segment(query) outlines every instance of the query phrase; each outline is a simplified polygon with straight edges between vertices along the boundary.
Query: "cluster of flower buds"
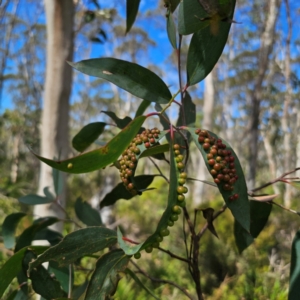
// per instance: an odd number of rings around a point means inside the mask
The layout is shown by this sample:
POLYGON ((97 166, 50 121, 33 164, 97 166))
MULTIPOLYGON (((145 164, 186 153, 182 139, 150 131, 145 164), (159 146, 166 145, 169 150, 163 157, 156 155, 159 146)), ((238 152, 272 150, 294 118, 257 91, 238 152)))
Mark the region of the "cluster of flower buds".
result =
POLYGON ((131 179, 134 174, 136 168, 137 162, 137 156, 142 152, 138 146, 143 144, 145 148, 149 148, 157 143, 159 138, 160 130, 155 128, 148 130, 149 129, 144 130, 141 134, 136 135, 136 136, 132 141, 129 146, 122 154, 120 161, 120 177, 126 188, 129 191, 135 196, 138 192, 131 179))
MULTIPOLYGON (((214 179, 214 182, 220 187, 226 191, 234 191, 234 185, 238 179, 236 172, 235 165, 235 158, 230 150, 226 150, 226 146, 221 139, 217 139, 209 134, 206 130, 196 129, 195 132, 198 136, 198 141, 202 146, 202 147, 207 153, 207 162, 210 167, 210 172, 214 179)), ((231 201, 237 200, 239 196, 235 193, 230 196, 228 200, 231 201)))

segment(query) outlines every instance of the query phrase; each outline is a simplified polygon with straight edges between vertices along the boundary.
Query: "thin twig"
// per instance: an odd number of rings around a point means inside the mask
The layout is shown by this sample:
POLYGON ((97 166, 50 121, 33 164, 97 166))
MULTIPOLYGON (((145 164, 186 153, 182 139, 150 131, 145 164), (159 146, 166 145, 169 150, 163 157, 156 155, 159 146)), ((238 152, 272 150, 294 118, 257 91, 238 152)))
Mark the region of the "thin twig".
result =
POLYGON ((187 259, 179 256, 175 254, 168 250, 166 250, 160 247, 158 247, 158 249, 165 253, 169 254, 170 256, 177 259, 187 263, 189 264, 190 262, 191 261, 187 259))
POLYGON ((187 291, 187 290, 180 286, 176 283, 172 281, 163 279, 155 278, 151 276, 148 274, 137 265, 134 261, 130 260, 130 261, 136 268, 139 272, 140 273, 149 279, 153 282, 168 284, 169 284, 177 288, 178 289, 188 297, 189 299, 194 300, 194 299, 187 291))
POLYGON ((164 175, 154 160, 150 157, 148 157, 150 160, 154 165, 160 174, 160 176, 164 178, 168 183, 170 183, 168 178, 164 175))
POLYGON ((72 264, 69 264, 69 278, 68 293, 68 298, 71 298, 72 290, 72 264))
POLYGON ((296 215, 300 216, 300 212, 298 212, 296 211, 285 207, 280 204, 277 203, 273 201, 270 201, 266 203, 268 203, 273 204, 281 208, 294 214, 298 214, 296 215))
POLYGON ((283 181, 287 175, 291 174, 299 170, 300 170, 300 167, 295 168, 294 170, 290 171, 287 172, 282 174, 282 175, 275 179, 264 184, 259 187, 253 189, 249 191, 248 192, 249 195, 251 195, 255 192, 271 185, 280 181, 283 181))

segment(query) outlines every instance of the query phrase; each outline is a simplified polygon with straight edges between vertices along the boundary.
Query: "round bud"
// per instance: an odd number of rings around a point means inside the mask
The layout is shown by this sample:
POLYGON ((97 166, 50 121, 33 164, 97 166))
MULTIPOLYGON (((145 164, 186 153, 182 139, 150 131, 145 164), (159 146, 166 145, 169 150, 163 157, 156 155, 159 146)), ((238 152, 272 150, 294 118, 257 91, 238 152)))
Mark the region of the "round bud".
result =
POLYGON ((185 196, 181 194, 179 195, 178 195, 177 199, 180 203, 181 202, 185 200, 185 196))
POLYGON ((174 150, 180 150, 180 145, 178 144, 174 144, 173 147, 174 150))
POLYGON ((180 162, 177 163, 177 168, 180 170, 184 168, 184 163, 180 162))
POLYGON ((172 209, 173 212, 177 214, 180 214, 181 212, 181 208, 177 205, 175 205, 172 209))
POLYGON ((173 214, 170 216, 170 220, 175 221, 179 220, 178 219, 178 214, 173 214))
POLYGON ((182 178, 186 179, 187 177, 187 173, 183 172, 181 173, 180 173, 179 177, 182 178))
POLYGON ((186 180, 183 178, 179 178, 178 181, 179 184, 182 185, 186 183, 186 180))
POLYGON ((134 258, 136 259, 140 259, 141 258, 141 254, 142 253, 138 252, 134 254, 134 258))
POLYGON ((170 220, 169 219, 167 223, 169 227, 172 227, 174 225, 174 221, 170 220))
POLYGON ((145 250, 147 253, 151 253, 153 251, 153 247, 151 246, 149 246, 145 248, 145 250))
POLYGON ((160 232, 160 236, 164 237, 169 235, 170 233, 170 232, 166 227, 165 229, 161 229, 160 232))
POLYGON ((204 151, 205 150, 209 150, 210 148, 210 144, 208 143, 204 143, 203 146, 204 151))

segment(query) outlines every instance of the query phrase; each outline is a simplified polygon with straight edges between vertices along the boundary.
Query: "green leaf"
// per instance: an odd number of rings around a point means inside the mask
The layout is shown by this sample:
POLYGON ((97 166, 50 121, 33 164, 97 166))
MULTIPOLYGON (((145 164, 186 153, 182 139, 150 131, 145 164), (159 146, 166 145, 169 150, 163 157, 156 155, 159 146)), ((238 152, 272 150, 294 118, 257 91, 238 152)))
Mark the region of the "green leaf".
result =
POLYGON ((187 35, 198 31, 209 25, 209 21, 201 21, 201 19, 208 17, 208 14, 203 8, 200 4, 198 0, 185 0, 180 3, 179 9, 178 22, 178 28, 179 34, 183 35, 187 35))
POLYGON ((76 63, 68 63, 73 67, 79 71, 88 75, 98 77, 109 81, 129 92, 135 96, 148 101, 163 104, 167 104, 172 97, 172 96, 167 86, 160 77, 148 69, 134 63, 129 62, 113 58, 100 58, 98 59, 92 59, 83 61, 76 63))
MULTIPOLYGON (((228 207, 231 211, 234 217, 247 232, 250 232, 250 206, 248 198, 247 188, 245 179, 243 171, 241 165, 237 156, 234 151, 228 143, 222 139, 222 143, 226 145, 226 150, 230 150, 234 158, 234 162, 236 171, 236 175, 238 176, 238 180, 234 185, 234 191, 226 191, 220 183, 218 186, 218 188, 222 196, 228 207), (238 194, 239 198, 234 201, 229 201, 229 197, 234 194, 238 194)), ((184 128, 189 131, 197 147, 202 155, 206 165, 206 166, 209 171, 213 168, 208 164, 207 153, 202 146, 198 141, 198 136, 195 132, 195 128, 184 128)), ((209 135, 217 139, 221 138, 208 130, 209 135)))
POLYGON ((63 238, 62 234, 59 232, 46 228, 37 232, 34 237, 34 240, 46 240, 53 246, 59 243, 63 238))
POLYGON ((165 4, 164 6, 171 10, 172 14, 175 11, 180 1, 181 0, 164 0, 165 4))
MULTIPOLYGON (((37 266, 29 272, 29 277, 31 280, 33 290, 44 298, 48 300, 67 296, 67 294, 61 289, 60 284, 56 279, 52 277, 46 269, 41 265, 37 266)), ((23 270, 26 272, 28 268, 28 264, 37 257, 32 251, 28 250, 25 253, 23 261, 23 270)))
POLYGON ((72 144, 73 148, 80 152, 82 152, 86 150, 103 132, 106 125, 106 123, 100 122, 95 122, 89 124, 85 126, 76 134, 72 140, 72 144))
POLYGON ((26 228, 18 238, 15 248, 15 252, 19 251, 20 249, 30 245, 34 238, 37 232, 42 230, 47 227, 55 223, 61 221, 57 218, 53 217, 43 217, 45 218, 40 218, 34 221, 34 222, 30 227, 26 228))
MULTIPOLYGON (((28 248, 26 247, 17 252, 6 261, 0 270, 0 298, 1 298, 6 289, 11 282, 18 274, 22 269, 22 261, 25 253, 28 248)), ((28 249, 33 249, 35 250, 37 254, 39 254, 45 251, 45 250, 50 247, 42 246, 30 246, 28 249)))
POLYGON ((225 22, 217 22, 218 30, 217 34, 213 30, 211 26, 202 29, 193 34, 190 44, 188 52, 187 63, 187 70, 188 86, 193 85, 201 81, 211 72, 218 60, 222 53, 226 43, 230 29, 231 23, 225 22))
POLYGON ((150 105, 151 103, 149 101, 143 100, 139 106, 136 112, 135 117, 135 118, 141 115, 143 115, 146 110, 150 105))
POLYGON ((21 212, 17 212, 19 213, 13 213, 7 216, 6 217, 2 225, 2 234, 5 247, 9 249, 13 248, 15 244, 15 231, 17 226, 19 222, 26 214, 21 212))
POLYGON ((171 44, 174 49, 177 49, 176 33, 176 29, 175 24, 172 13, 171 13, 169 9, 166 16, 167 18, 167 32, 168 38, 171 44))
POLYGON ((264 202, 254 201, 250 201, 250 221, 251 219, 250 228, 250 235, 236 220, 234 226, 234 231, 235 239, 238 249, 240 253, 253 243, 254 239, 258 237, 258 236, 265 226, 267 222, 272 209, 272 205, 268 203, 264 202))
POLYGON ((114 112, 106 111, 100 111, 102 112, 109 116, 116 124, 118 128, 122 129, 126 127, 132 120, 131 118, 127 116, 122 119, 118 118, 114 112))
POLYGON ((46 188, 45 186, 43 190, 44 194, 49 201, 51 200, 51 201, 55 200, 55 196, 51 193, 48 186, 46 188))
MULTIPOLYGON (((55 277, 59 282, 63 290, 67 293, 68 293, 69 289, 70 274, 70 270, 69 266, 66 266, 60 267, 57 262, 53 261, 50 261, 48 269, 48 271, 51 275, 52 273, 56 276, 55 277)), ((73 287, 74 276, 74 272, 72 267, 71 273, 72 285, 73 287)))
POLYGON ((90 204, 84 201, 83 201, 81 197, 78 197, 75 204, 75 209, 76 215, 80 221, 81 221, 88 226, 99 226, 103 225, 99 212, 90 206, 90 204))
POLYGON ((169 144, 165 144, 161 145, 158 145, 151 147, 147 149, 141 154, 139 158, 147 157, 152 156, 158 159, 165 159, 164 156, 162 158, 161 156, 157 157, 158 154, 163 154, 161 153, 168 152, 169 150, 169 144))
POLYGON ((291 255, 290 276, 290 284, 289 289, 288 300, 298 300, 300 296, 300 292, 299 288, 300 284, 300 231, 298 231, 295 236, 293 240, 292 247, 291 255))
MULTIPOLYGON (((130 193, 125 187, 123 183, 119 183, 110 193, 106 194, 106 195, 100 203, 100 208, 102 208, 106 206, 112 205, 117 201, 120 199, 128 200, 134 198, 132 197, 136 197, 130 193)), ((138 190, 143 190, 147 188, 153 181, 155 175, 140 175, 135 177, 134 178, 135 186, 136 186, 138 190)))
POLYGON ((140 1, 141 0, 127 0, 126 3, 126 33, 128 33, 133 25, 137 15, 139 7, 140 1))
POLYGON ((87 288, 89 282, 87 279, 83 284, 74 288, 72 292, 72 298, 78 300, 76 299, 80 300, 78 299, 84 299, 82 298, 87 288))
POLYGON ((133 255, 139 251, 143 244, 143 243, 136 245, 131 244, 127 244, 123 239, 123 236, 121 231, 118 226, 117 231, 117 235, 118 243, 120 247, 124 252, 127 255, 133 255))
POLYGON ((184 96, 183 101, 184 106, 179 111, 179 115, 176 126, 178 127, 181 126, 192 126, 195 124, 196 120, 196 106, 193 102, 189 93, 186 91, 184 96), (185 120, 185 125, 184 123, 185 120))
POLYGON ((19 202, 29 205, 37 205, 50 203, 54 201, 54 199, 50 199, 47 197, 45 197, 33 194, 28 194, 30 195, 23 196, 18 199, 19 202))
POLYGON ((141 116, 133 120, 131 123, 130 123, 106 145, 100 148, 80 155, 73 158, 61 161, 57 161, 48 159, 40 156, 32 152, 35 156, 45 163, 52 167, 65 172, 74 174, 83 173, 94 171, 103 168, 112 163, 115 162, 122 153, 128 146, 139 130, 146 118, 146 116, 141 116))
POLYGON ((54 186, 54 189, 56 196, 59 196, 62 192, 64 184, 63 176, 61 172, 58 170, 53 168, 52 170, 52 174, 54 186))
POLYGON ((133 271, 127 268, 126 267, 125 273, 129 275, 136 283, 148 293, 154 298, 158 300, 160 299, 148 288, 148 287, 143 284, 143 283, 133 271))
POLYGON ((90 227, 88 228, 80 229, 65 236, 63 240, 58 244, 50 248, 29 265, 31 269, 47 261, 51 261, 53 260, 58 262, 59 266, 63 266, 68 265, 76 260, 81 257, 87 255, 97 252, 113 245, 117 242, 116 232, 112 230, 102 227, 90 227))
POLYGON ((119 280, 119 273, 124 271, 126 268, 130 258, 129 256, 125 255, 123 251, 119 249, 117 249, 103 255, 97 262, 95 271, 94 271, 87 289, 85 298, 86 300, 95 299, 100 300, 104 300, 108 298, 114 294, 119 280))

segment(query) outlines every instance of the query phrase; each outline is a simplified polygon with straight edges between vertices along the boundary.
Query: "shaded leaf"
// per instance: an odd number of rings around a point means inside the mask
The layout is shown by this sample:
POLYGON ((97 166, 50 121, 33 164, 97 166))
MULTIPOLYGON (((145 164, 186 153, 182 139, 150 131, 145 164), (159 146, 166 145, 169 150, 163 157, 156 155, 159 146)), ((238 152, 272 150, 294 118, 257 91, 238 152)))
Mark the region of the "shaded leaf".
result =
MULTIPOLYGON (((112 205, 118 200, 122 199, 127 200, 131 199, 135 196, 130 193, 125 187, 123 183, 119 183, 110 193, 106 194, 102 201, 100 203, 100 208, 102 208, 106 206, 112 205)), ((153 181, 155 175, 140 175, 135 177, 134 178, 135 186, 136 186, 138 190, 143 190, 147 188, 153 181)))
POLYGON ((175 24, 172 13, 171 13, 169 9, 166 15, 167 21, 167 32, 168 38, 171 44, 174 49, 177 49, 176 33, 176 29, 175 24))
POLYGON ((103 255, 97 262, 95 271, 94 271, 87 289, 85 299, 91 299, 104 300, 108 298, 114 294, 117 287, 118 282, 120 279, 119 273, 124 271, 130 259, 130 257, 124 254, 123 250, 117 249, 103 255))
POLYGON ((76 134, 72 140, 72 144, 73 148, 80 152, 82 152, 86 150, 103 132, 106 125, 106 123, 100 122, 96 122, 85 125, 77 134, 76 134))
MULTIPOLYGON (((55 275, 55 277, 60 284, 60 285, 64 292, 68 293, 69 289, 70 271, 70 270, 69 266, 66 266, 60 267, 57 262, 53 261, 50 261, 48 269, 48 272, 55 275)), ((72 286, 73 286, 74 276, 73 277, 74 274, 73 267, 71 271, 72 286)))
POLYGON ((195 124, 196 120, 196 106, 193 102, 189 93, 186 91, 183 99, 184 109, 180 109, 179 112, 179 116, 177 121, 176 126, 192 126, 195 124))
POLYGON ((51 201, 55 200, 55 196, 51 193, 48 186, 43 189, 44 194, 49 201, 51 200, 51 201))
POLYGON ((172 14, 175 11, 180 1, 181 0, 164 0, 165 4, 165 8, 166 7, 171 10, 172 14))
POLYGON ((81 61, 77 63, 68 63, 73 67, 79 71, 88 75, 102 78, 111 82, 123 89, 129 92, 135 96, 148 101, 158 103, 167 104, 172 96, 167 86, 160 77, 148 69, 134 63, 129 62, 113 58, 99 58, 97 59, 93 59, 81 61))
POLYGON ((62 193, 64 182, 62 173, 58 170, 53 168, 52 170, 52 174, 54 186, 54 190, 57 197, 58 196, 62 193))
POLYGON ((26 214, 21 212, 17 212, 19 213, 13 213, 7 216, 6 217, 2 225, 2 235, 5 247, 9 249, 14 247, 15 243, 15 231, 17 226, 19 222, 26 214))
POLYGON ((126 243, 123 238, 122 232, 121 231, 118 226, 117 233, 117 235, 118 243, 120 247, 124 252, 127 255, 133 255, 139 251, 143 244, 142 243, 137 245, 135 244, 126 243))
POLYGON ((164 155, 162 156, 156 156, 159 154, 163 154, 161 153, 168 152, 169 150, 169 146, 168 144, 164 144, 162 145, 158 145, 151 147, 147 149, 141 154, 139 158, 147 157, 149 156, 153 156, 154 158, 161 159, 165 159, 164 155))
POLYGON ((103 168, 117 160, 122 153, 128 146, 139 130, 146 118, 145 116, 139 116, 130 123, 118 134, 109 142, 105 146, 100 148, 80 155, 73 158, 61 161, 57 161, 48 159, 40 156, 32 152, 35 156, 45 163, 52 167, 65 172, 74 174, 83 173, 94 171, 103 168))
POLYGON ((52 246, 55 245, 60 242, 63 238, 62 234, 59 232, 52 230, 48 228, 46 228, 37 232, 34 237, 34 240, 47 240, 52 246))
POLYGON ((159 299, 148 287, 143 284, 143 283, 133 271, 127 268, 126 267, 125 273, 129 275, 136 283, 148 293, 154 298, 159 300, 159 299))
POLYGON ((30 195, 23 196, 18 199, 19 202, 29 205, 38 205, 50 203, 54 201, 54 199, 50 199, 47 197, 45 197, 33 194, 28 194, 30 195))
POLYGON ((53 217, 43 217, 45 218, 40 218, 34 221, 34 223, 29 227, 24 230, 18 238, 17 241, 15 248, 15 252, 19 251, 20 249, 30 245, 34 238, 37 232, 55 223, 61 221, 57 218, 53 217))
POLYGON ((126 127, 132 120, 131 118, 127 116, 122 119, 118 118, 114 112, 108 111, 100 111, 102 112, 109 116, 116 124, 118 128, 122 129, 126 127))
MULTIPOLYGON (((22 269, 22 261, 27 248, 26 248, 24 248, 17 252, 6 261, 0 270, 0 296, 1 298, 3 294, 6 289, 11 282, 18 274, 22 269)), ((35 250, 37 254, 39 254, 43 252, 50 247, 42 246, 31 246, 27 249, 34 249, 35 250)))
MULTIPOLYGON (((228 207, 231 211, 234 217, 242 226, 248 232, 250 232, 250 207, 249 203, 246 183, 243 171, 241 165, 237 156, 234 151, 228 143, 222 139, 222 143, 226 145, 226 150, 230 150, 234 159, 235 168, 238 179, 234 185, 233 191, 226 191, 220 183, 218 186, 218 188, 222 196, 228 207), (234 201, 229 201, 230 196, 234 194, 238 194, 238 199, 234 201)), ((195 132, 195 128, 185 128, 190 132, 192 137, 204 160, 207 168, 210 171, 212 167, 208 164, 207 153, 202 146, 198 141, 198 136, 195 132)), ((221 138, 208 130, 209 135, 217 139, 221 138)))
POLYGON ((93 208, 92 208, 90 204, 84 201, 80 197, 76 199, 75 208, 76 215, 80 221, 81 221, 88 226, 99 226, 103 225, 99 212, 93 208))
MULTIPOLYGON (((40 295, 44 298, 48 300, 67 296, 67 294, 61 289, 60 284, 56 279, 52 277, 46 269, 41 265, 37 266, 29 272, 29 278, 31 279, 32 287, 36 293, 40 295)), ((36 255, 32 251, 28 250, 25 253, 23 261, 23 270, 26 272, 28 268, 28 264, 33 260, 36 259, 36 255)))
POLYGON ((136 112, 135 117, 135 118, 141 115, 143 115, 146 110, 150 105, 151 103, 149 101, 143 100, 139 106, 136 112))
POLYGON ((112 230, 102 227, 90 227, 88 228, 80 229, 65 236, 62 241, 58 244, 50 248, 29 265, 31 269, 47 261, 53 260, 58 262, 60 266, 64 266, 69 264, 75 261, 79 258, 83 256, 97 252, 103 249, 111 246, 117 242, 116 232, 112 230))
POLYGON ((128 33, 133 25, 137 15, 139 7, 140 1, 141 0, 127 0, 126 3, 126 33, 128 33))
POLYGON ((81 298, 85 292, 87 288, 89 282, 87 279, 83 284, 79 286, 74 288, 72 292, 72 298, 77 300, 78 299, 84 299, 82 298, 81 298))
POLYGON ((300 296, 300 292, 299 288, 300 284, 300 231, 298 231, 295 236, 293 240, 291 252, 291 256, 290 275, 290 282, 289 289, 288 300, 298 300, 300 296))
POLYGON ((235 222, 234 227, 234 231, 235 239, 238 249, 240 253, 253 243, 254 239, 258 237, 258 236, 265 226, 267 222, 272 209, 272 205, 264 202, 250 201, 250 221, 251 219, 250 228, 250 234, 237 222, 235 222))
POLYGON ((203 216, 207 221, 208 226, 207 227, 213 235, 215 235, 218 239, 218 236, 213 224, 213 220, 214 210, 213 208, 209 208, 205 209, 202 209, 203 216))
POLYGON ((210 73, 217 62, 222 53, 226 43, 231 25, 231 22, 223 22, 217 21, 217 23, 212 23, 211 26, 206 27, 194 33, 189 46, 187 61, 187 71, 188 85, 193 85, 201 81, 210 73))

